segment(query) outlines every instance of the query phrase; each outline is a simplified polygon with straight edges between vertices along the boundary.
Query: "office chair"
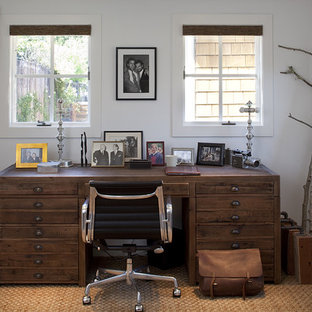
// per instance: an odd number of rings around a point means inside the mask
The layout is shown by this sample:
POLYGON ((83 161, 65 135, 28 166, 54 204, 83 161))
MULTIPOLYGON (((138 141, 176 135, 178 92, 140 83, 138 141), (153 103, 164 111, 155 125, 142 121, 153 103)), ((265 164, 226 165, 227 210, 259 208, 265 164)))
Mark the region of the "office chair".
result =
POLYGON ((156 280, 169 281, 174 282, 173 297, 180 297, 181 293, 176 278, 145 273, 140 273, 133 269, 132 262, 132 255, 138 250, 154 250, 155 254, 163 252, 162 243, 170 243, 172 240, 172 206, 169 197, 165 208, 162 184, 162 181, 148 182, 112 182, 90 181, 90 195, 83 205, 81 222, 82 238, 85 243, 92 244, 99 249, 103 248, 109 250, 121 250, 128 254, 126 264, 126 271, 105 269, 97 269, 95 280, 87 285, 85 289, 85 294, 83 298, 83 304, 91 304, 90 288, 105 285, 122 280, 126 280, 127 284, 132 285, 136 288, 137 294, 137 303, 135 306, 135 311, 143 311, 143 307, 141 303, 141 295, 135 283, 135 279, 146 280, 156 280), (145 246, 138 246, 134 244, 125 244, 117 246, 107 246, 104 239, 146 239, 149 243, 145 246), (100 278, 100 271, 108 273, 115 276, 104 279, 100 278))

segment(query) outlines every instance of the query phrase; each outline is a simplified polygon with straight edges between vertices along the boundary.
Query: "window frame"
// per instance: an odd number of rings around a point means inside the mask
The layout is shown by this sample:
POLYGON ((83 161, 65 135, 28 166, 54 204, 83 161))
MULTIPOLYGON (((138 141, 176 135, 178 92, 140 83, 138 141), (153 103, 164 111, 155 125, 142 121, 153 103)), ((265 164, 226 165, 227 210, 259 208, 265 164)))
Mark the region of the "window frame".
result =
MULTIPOLYGON (((72 74, 55 74, 53 73, 55 62, 54 64, 55 49, 54 44, 56 35, 45 35, 49 36, 50 46, 50 62, 52 73, 50 74, 31 74, 33 75, 17 74, 16 71, 16 53, 14 53, 16 46, 16 36, 11 36, 10 40, 11 48, 11 74, 10 72, 12 82, 10 104, 10 123, 11 127, 34 127, 34 122, 18 122, 16 119, 16 113, 17 103, 16 92, 15 88, 17 79, 24 78, 50 78, 49 86, 50 84, 50 90, 56 90, 55 89, 55 79, 60 78, 88 78, 88 98, 89 100, 89 90, 90 84, 89 75, 89 71, 85 74, 80 75, 72 74)), ((88 117, 86 121, 80 122, 73 122, 63 121, 64 127, 88 127, 90 124, 89 108, 90 104, 88 100, 88 117)), ((42 120, 49 123, 56 127, 59 121, 53 121, 54 111, 54 91, 49 101, 49 120, 42 120)), ((90 36, 88 39, 88 66, 90 62, 90 36)))
POLYGON ((261 124, 253 124, 255 136, 273 136, 273 60, 272 37, 272 15, 243 15, 229 14, 227 15, 177 15, 173 16, 172 53, 172 90, 172 134, 174 137, 205 136, 245 136, 247 123, 241 122, 237 122, 236 125, 222 125, 221 122, 215 123, 203 121, 185 121, 185 95, 183 74, 184 64, 184 37, 182 33, 183 25, 263 25, 262 54, 262 77, 260 77, 261 96, 263 104, 261 114, 261 124))
MULTIPOLYGON (((218 125, 225 122, 233 122, 239 125, 246 124, 240 121, 223 117, 224 103, 222 94, 224 90, 223 83, 228 78, 239 78, 243 79, 254 78, 256 81, 256 96, 257 98, 256 103, 262 105, 261 94, 261 65, 260 50, 262 47, 262 38, 259 36, 255 36, 255 52, 256 50, 255 59, 255 74, 224 74, 222 68, 223 70, 223 36, 218 34, 218 47, 219 51, 218 56, 218 73, 214 74, 194 73, 188 72, 188 66, 186 66, 187 61, 191 63, 195 63, 195 49, 189 49, 191 45, 193 48, 195 45, 195 36, 184 36, 184 51, 188 50, 187 54, 189 54, 185 59, 184 74, 185 84, 186 86, 186 78, 191 78, 192 80, 201 79, 217 79, 219 86, 218 94, 219 102, 218 106, 219 110, 218 117, 215 117, 210 120, 196 120, 196 106, 194 94, 195 90, 190 91, 189 89, 194 89, 191 82, 185 90, 185 100, 185 110, 189 112, 186 117, 185 116, 186 122, 206 122, 212 125, 218 125), (191 60, 186 60, 188 56, 191 60), (187 45, 185 41, 189 41, 187 45), (213 120, 217 118, 219 120, 213 120)), ((260 125, 262 114, 257 113, 253 119, 253 125, 260 125)))
POLYGON ((36 123, 13 123, 12 114, 12 103, 13 97, 14 88, 11 70, 14 66, 13 53, 11 53, 13 47, 10 32, 10 25, 91 25, 91 35, 89 38, 89 71, 88 110, 88 122, 80 123, 64 122, 65 133, 66 137, 79 137, 82 131, 87 132, 89 137, 99 137, 102 129, 101 124, 101 78, 101 17, 97 15, 4 15, 0 19, 1 26, 0 35, 0 51, 3 56, 0 61, 4 69, 4 77, 11 77, 5 83, 1 90, 6 92, 7 96, 4 97, 2 108, 2 114, 0 114, 0 137, 5 138, 31 138, 54 137, 57 133, 57 122, 53 122, 51 126, 47 127, 37 126, 36 123))

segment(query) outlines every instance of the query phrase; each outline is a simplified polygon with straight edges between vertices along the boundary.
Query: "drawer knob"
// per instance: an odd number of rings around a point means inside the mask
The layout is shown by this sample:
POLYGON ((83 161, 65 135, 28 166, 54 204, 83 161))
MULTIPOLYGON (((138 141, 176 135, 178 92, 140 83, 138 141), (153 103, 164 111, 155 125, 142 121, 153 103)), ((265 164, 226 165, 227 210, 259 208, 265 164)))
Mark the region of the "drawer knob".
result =
POLYGON ((239 191, 239 187, 237 186, 232 186, 231 189, 232 192, 238 192, 239 191))
POLYGON ((43 233, 41 229, 37 229, 35 232, 35 236, 40 237, 44 234, 43 233))
POLYGON ((239 243, 232 243, 231 248, 234 249, 239 249, 240 247, 239 243))
POLYGON ((43 274, 41 273, 36 273, 32 276, 34 276, 34 278, 38 279, 42 279, 43 278, 43 274))
POLYGON ((40 216, 37 216, 34 218, 36 222, 40 222, 44 219, 40 216))
POLYGON ((43 203, 41 202, 36 202, 32 205, 36 208, 40 208, 43 207, 43 203))
POLYGON ((230 218, 234 221, 235 221, 239 220, 239 216, 238 215, 234 215, 230 218))
POLYGON ((240 202, 237 200, 233 200, 231 204, 233 207, 237 207, 240 206, 240 202))
POLYGON ((43 263, 44 262, 40 259, 36 259, 33 261, 35 262, 33 263, 38 265, 43 263))
POLYGON ((34 248, 36 251, 39 251, 43 249, 42 245, 38 244, 39 245, 35 245, 34 248))
POLYGON ((41 187, 34 187, 33 190, 35 193, 41 193, 43 190, 43 188, 41 187))
POLYGON ((231 232, 233 234, 240 234, 240 229, 232 229, 231 232))

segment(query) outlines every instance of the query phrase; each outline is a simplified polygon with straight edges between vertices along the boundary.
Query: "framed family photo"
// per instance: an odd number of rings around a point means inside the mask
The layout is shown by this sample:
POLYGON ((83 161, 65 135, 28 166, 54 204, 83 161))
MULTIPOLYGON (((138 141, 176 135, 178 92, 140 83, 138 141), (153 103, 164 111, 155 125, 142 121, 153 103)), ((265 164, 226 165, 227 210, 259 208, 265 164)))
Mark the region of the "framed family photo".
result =
POLYGON ((29 143, 25 144, 16 144, 16 168, 37 168, 38 163, 45 162, 47 162, 47 143, 29 143))
POLYGON ((222 144, 216 143, 198 143, 197 160, 197 164, 200 165, 212 165, 223 166, 225 144, 221 143, 222 144))
POLYGON ((92 144, 92 148, 91 167, 124 167, 124 143, 116 141, 94 141, 92 144))
POLYGON ((104 131, 104 141, 120 141, 124 143, 124 147, 125 161, 129 161, 133 159, 142 159, 143 155, 143 131, 104 131))
POLYGON ((141 48, 123 47, 116 47, 116 100, 156 100, 156 48, 154 47, 141 48))
POLYGON ((164 141, 148 141, 150 142, 146 142, 146 158, 151 161, 152 166, 163 166, 164 164, 164 141))
POLYGON ((194 149, 192 148, 172 148, 172 155, 178 156, 177 157, 177 164, 180 165, 193 165, 194 163, 194 149))

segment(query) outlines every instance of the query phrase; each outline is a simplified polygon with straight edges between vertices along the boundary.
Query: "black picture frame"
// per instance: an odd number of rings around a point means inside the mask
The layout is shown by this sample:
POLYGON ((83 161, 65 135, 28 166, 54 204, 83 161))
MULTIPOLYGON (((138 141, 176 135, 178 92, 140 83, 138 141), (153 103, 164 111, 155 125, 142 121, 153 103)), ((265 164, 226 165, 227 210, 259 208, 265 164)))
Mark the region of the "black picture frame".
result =
POLYGON ((224 158, 225 144, 223 143, 198 143, 197 156, 197 164, 200 165, 206 165, 223 166, 224 164, 224 158))
POLYGON ((116 47, 116 100, 156 100, 156 82, 157 78, 156 61, 156 47, 116 47), (138 71, 142 68, 142 71, 138 71))
POLYGON ((124 151, 125 155, 125 161, 127 162, 133 159, 137 159, 139 160, 143 158, 143 131, 104 131, 104 141, 119 141, 123 142, 125 147, 124 151))

